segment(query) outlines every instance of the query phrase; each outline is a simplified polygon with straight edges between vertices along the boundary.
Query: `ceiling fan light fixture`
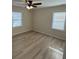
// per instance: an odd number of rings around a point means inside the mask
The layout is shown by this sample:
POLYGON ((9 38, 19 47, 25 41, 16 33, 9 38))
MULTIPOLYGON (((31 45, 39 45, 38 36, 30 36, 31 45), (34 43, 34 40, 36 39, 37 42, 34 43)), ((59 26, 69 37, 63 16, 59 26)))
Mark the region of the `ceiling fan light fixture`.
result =
POLYGON ((25 8, 30 9, 32 9, 37 7, 37 5, 41 5, 43 3, 33 3, 33 0, 25 0, 25 8))
POLYGON ((33 9, 33 7, 31 6, 27 6, 27 9, 33 9))

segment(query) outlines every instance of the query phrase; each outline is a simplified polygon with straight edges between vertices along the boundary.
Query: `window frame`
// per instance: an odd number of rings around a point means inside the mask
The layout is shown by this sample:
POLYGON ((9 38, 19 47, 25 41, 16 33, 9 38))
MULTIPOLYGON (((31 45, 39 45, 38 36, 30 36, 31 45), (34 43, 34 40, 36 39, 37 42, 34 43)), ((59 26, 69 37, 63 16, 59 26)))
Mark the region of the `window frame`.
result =
MULTIPOLYGON (((21 13, 21 25, 17 26, 13 26, 13 17, 12 19, 12 28, 22 27, 23 25, 23 21, 22 20, 23 16, 22 12, 18 11, 12 11, 12 14, 13 12, 17 13, 21 13)), ((13 16, 13 14, 11 15, 13 16)))
POLYGON ((64 30, 58 29, 53 28, 53 24, 54 18, 54 13, 61 13, 59 12, 53 12, 51 19, 51 28, 53 31, 57 31, 64 32, 66 31, 66 12, 63 13, 65 13, 65 17, 64 26, 64 30))

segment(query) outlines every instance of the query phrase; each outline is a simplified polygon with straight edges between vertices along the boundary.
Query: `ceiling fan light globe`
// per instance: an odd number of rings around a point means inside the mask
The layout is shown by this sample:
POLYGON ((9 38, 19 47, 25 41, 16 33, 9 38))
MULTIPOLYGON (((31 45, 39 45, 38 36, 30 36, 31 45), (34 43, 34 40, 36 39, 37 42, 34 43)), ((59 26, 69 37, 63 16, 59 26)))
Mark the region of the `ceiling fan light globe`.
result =
POLYGON ((28 7, 30 6, 27 6, 27 9, 33 9, 33 7, 32 6, 28 7))

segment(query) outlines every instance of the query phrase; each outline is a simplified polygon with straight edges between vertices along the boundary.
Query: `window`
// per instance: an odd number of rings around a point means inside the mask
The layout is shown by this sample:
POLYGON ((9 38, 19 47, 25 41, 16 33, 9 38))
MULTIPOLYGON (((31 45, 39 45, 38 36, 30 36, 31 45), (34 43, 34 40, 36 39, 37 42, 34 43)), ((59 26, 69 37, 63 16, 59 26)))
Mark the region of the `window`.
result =
POLYGON ((52 28, 55 29, 60 30, 64 30, 65 20, 65 15, 66 17, 65 12, 55 12, 53 15, 52 28))
POLYGON ((12 27, 15 27, 22 26, 22 13, 20 12, 12 12, 12 27))

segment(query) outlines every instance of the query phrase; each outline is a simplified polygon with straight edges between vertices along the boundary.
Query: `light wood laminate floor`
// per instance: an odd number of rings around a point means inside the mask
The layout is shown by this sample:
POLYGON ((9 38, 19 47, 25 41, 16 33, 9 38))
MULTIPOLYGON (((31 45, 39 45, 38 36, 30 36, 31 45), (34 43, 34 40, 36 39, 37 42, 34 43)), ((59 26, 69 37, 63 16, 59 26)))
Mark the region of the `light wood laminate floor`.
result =
POLYGON ((12 58, 15 59, 63 59, 63 52, 65 44, 65 41, 63 40, 58 39, 48 36, 47 35, 36 32, 31 31, 26 33, 25 33, 14 36, 13 35, 12 44, 12 58))

